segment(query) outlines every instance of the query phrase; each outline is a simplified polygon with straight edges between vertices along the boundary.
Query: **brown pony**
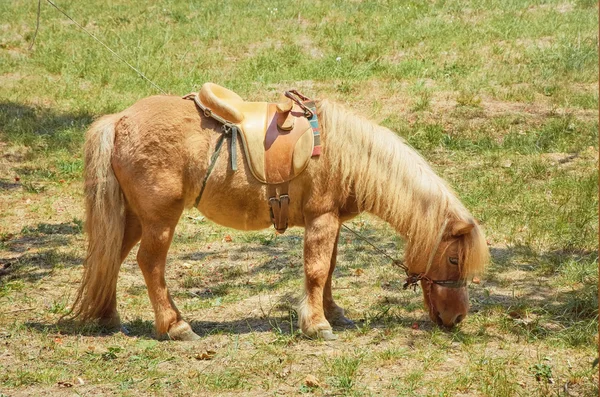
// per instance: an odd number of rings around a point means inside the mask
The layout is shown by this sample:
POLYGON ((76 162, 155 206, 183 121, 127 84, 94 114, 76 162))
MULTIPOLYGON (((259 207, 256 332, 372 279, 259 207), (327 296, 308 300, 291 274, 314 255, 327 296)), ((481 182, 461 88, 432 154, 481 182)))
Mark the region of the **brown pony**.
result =
MULTIPOLYGON (((336 339, 330 324, 351 324, 332 297, 332 276, 336 264, 337 246, 341 223, 366 210, 389 223, 407 240, 405 262, 411 274, 419 276, 426 305, 431 319, 440 325, 453 326, 466 316, 468 309, 468 292, 463 280, 481 271, 489 256, 484 236, 480 228, 453 192, 417 152, 391 131, 349 112, 336 103, 317 100, 317 114, 321 125, 322 155, 312 159, 304 172, 290 182, 289 225, 304 227, 304 254, 305 294, 298 311, 300 327, 305 335, 336 339)), ((199 338, 182 318, 169 293, 165 280, 167 253, 182 211, 194 205, 221 130, 219 123, 200 114, 193 101, 171 96, 156 96, 143 99, 121 113, 105 116, 94 123, 87 133, 85 147, 85 193, 88 246, 84 273, 72 311, 73 316, 82 320, 97 320, 105 326, 118 326, 120 321, 116 303, 117 278, 121 264, 132 248, 140 241, 137 257, 154 310, 157 335, 177 340, 194 340, 199 338)), ((237 171, 231 171, 231 151, 222 151, 208 180, 198 208, 209 219, 221 225, 242 230, 256 230, 271 227, 265 186, 252 177, 243 150, 237 145, 237 171)))

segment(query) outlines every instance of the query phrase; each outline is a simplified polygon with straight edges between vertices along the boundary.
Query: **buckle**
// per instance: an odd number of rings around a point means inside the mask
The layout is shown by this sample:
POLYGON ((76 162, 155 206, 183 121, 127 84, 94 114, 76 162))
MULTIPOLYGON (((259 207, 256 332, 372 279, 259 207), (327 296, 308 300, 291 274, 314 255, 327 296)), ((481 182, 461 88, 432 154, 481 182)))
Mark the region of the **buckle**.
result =
POLYGON ((274 202, 275 202, 279 204, 279 199, 276 197, 270 197, 268 200, 270 206, 272 207, 274 202))

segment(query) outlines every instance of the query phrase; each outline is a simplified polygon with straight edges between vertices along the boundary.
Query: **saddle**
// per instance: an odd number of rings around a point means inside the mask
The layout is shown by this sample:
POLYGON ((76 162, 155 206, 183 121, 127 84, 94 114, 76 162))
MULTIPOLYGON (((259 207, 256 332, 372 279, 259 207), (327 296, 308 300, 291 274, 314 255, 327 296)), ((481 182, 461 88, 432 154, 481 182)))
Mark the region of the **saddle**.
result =
POLYGON ((306 168, 311 158, 321 154, 320 135, 315 103, 295 90, 286 91, 279 103, 255 102, 244 101, 238 94, 214 83, 205 83, 198 94, 191 94, 183 98, 193 100, 206 117, 210 117, 223 124, 223 134, 218 144, 203 183, 202 189, 196 201, 198 205, 208 177, 220 150, 223 138, 227 135, 231 135, 232 170, 236 170, 236 141, 239 134, 251 173, 260 182, 268 185, 268 197, 271 219, 276 230, 281 234, 287 229, 289 200, 288 189, 289 181, 301 174, 306 168))

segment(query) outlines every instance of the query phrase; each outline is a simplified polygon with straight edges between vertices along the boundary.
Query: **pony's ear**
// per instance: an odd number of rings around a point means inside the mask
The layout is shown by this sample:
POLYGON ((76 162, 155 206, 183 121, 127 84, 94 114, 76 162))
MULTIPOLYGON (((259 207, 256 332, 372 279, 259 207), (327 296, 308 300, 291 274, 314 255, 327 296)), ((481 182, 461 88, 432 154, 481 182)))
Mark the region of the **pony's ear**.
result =
POLYGON ((476 225, 472 222, 473 221, 469 222, 462 220, 457 220, 452 226, 452 236, 456 237, 468 234, 475 226, 476 225))

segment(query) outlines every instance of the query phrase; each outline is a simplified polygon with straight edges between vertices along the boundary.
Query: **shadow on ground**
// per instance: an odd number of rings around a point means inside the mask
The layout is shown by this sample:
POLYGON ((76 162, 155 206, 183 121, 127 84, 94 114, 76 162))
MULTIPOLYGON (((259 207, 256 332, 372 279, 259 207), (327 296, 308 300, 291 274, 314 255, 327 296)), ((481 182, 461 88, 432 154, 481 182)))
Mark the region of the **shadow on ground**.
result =
POLYGON ((58 224, 40 223, 35 227, 25 227, 18 236, 10 235, 2 236, 2 242, 6 250, 4 254, 0 254, 0 283, 18 279, 28 282, 35 282, 51 274, 57 266, 68 267, 81 265, 84 261, 81 256, 68 253, 60 252, 59 248, 67 246, 72 243, 72 236, 82 234, 82 226, 80 222, 76 221, 58 224))
MULTIPOLYGON (((0 102, 0 136, 7 140, 30 146, 33 150, 42 149, 39 145, 43 143, 43 151, 47 154, 48 150, 60 150, 82 144, 84 137, 83 131, 91 124, 94 115, 86 112, 72 113, 61 113, 52 109, 43 107, 11 102, 0 102)), ((17 161, 22 160, 21 155, 6 153, 10 160, 17 161)))
MULTIPOLYGON (((270 332, 274 330, 282 334, 291 334, 292 329, 297 329, 296 326, 290 327, 289 318, 281 317, 272 317, 266 318, 252 317, 229 321, 218 322, 210 321, 203 321, 193 320, 188 322, 199 336, 206 336, 216 334, 244 334, 260 332, 270 332)), ((81 325, 74 321, 68 320, 62 321, 52 324, 36 322, 27 322, 26 326, 31 329, 43 333, 58 333, 66 335, 105 336, 109 336, 121 332, 133 337, 154 337, 154 321, 137 319, 129 322, 124 322, 121 329, 106 329, 94 324, 81 325)))
MULTIPOLYGON (((539 278, 539 272, 557 273, 566 261, 597 261, 597 251, 572 251, 558 250, 537 254, 528 247, 512 247, 507 248, 493 248, 491 252, 493 261, 483 285, 473 285, 470 289, 472 312, 495 311, 506 317, 508 330, 515 334, 538 338, 551 337, 556 330, 546 326, 550 322, 564 331, 578 323, 590 323, 597 318, 597 286, 591 284, 569 290, 553 288, 548 279, 539 278), (512 281, 505 289, 512 285, 520 290, 519 297, 490 293, 486 286, 497 286, 502 284, 497 275, 516 270, 521 271, 524 275, 522 279, 512 281), (538 322, 526 322, 526 318, 531 313, 537 314, 538 322)), ((249 288, 254 291, 276 290, 289 280, 299 277, 302 260, 298 252, 289 250, 290 245, 296 246, 298 242, 294 239, 267 245, 243 244, 229 247, 224 261, 242 254, 252 257, 260 254, 267 259, 246 271, 234 271, 226 274, 220 282, 208 282, 209 292, 194 292, 198 287, 179 287, 184 293, 199 299, 213 299, 216 295, 210 289, 218 290, 219 284, 228 283, 228 287, 220 290, 223 295, 237 288, 249 288), (275 281, 267 286, 259 284, 249 286, 244 281, 258 275, 274 275, 279 275, 275 281), (289 264, 297 262, 298 266, 290 271, 289 264)), ((398 280, 391 281, 389 286, 383 288, 390 293, 374 305, 365 318, 353 318, 357 331, 364 327, 384 329, 395 326, 410 328, 416 323, 422 331, 430 332, 436 328, 428 319, 422 308, 422 296, 401 294, 402 275, 398 272, 398 280)), ((285 335, 296 329, 296 319, 289 298, 273 305, 273 315, 268 314, 227 321, 189 321, 193 328, 199 335, 208 335, 216 333, 240 334, 275 331, 285 335)), ((51 324, 31 323, 27 325, 41 331, 57 330, 63 333, 101 335, 105 331, 92 327, 80 327, 73 323, 51 324)), ((54 235, 62 236, 81 232, 78 224, 47 225, 42 223, 29 232, 41 239, 54 235)), ((52 270, 51 261, 42 253, 24 257, 28 267, 41 269, 41 277, 32 272, 32 279, 39 279, 52 270)), ((149 337, 153 336, 153 321, 135 320, 124 324, 132 336, 149 337)), ((201 261, 216 254, 214 250, 201 250, 196 253, 183 255, 179 259, 194 261, 201 261)), ((351 269, 343 264, 336 270, 335 277, 351 276, 351 269)), ((60 258, 67 265, 81 264, 81 257, 60 258)), ((451 331, 459 340, 470 337, 459 328, 451 331)), ((577 337, 572 343, 576 345, 586 342, 587 336, 577 337)), ((63 244, 60 239, 38 243, 63 244)), ((375 266, 373 262, 368 262, 363 267, 375 266)))

